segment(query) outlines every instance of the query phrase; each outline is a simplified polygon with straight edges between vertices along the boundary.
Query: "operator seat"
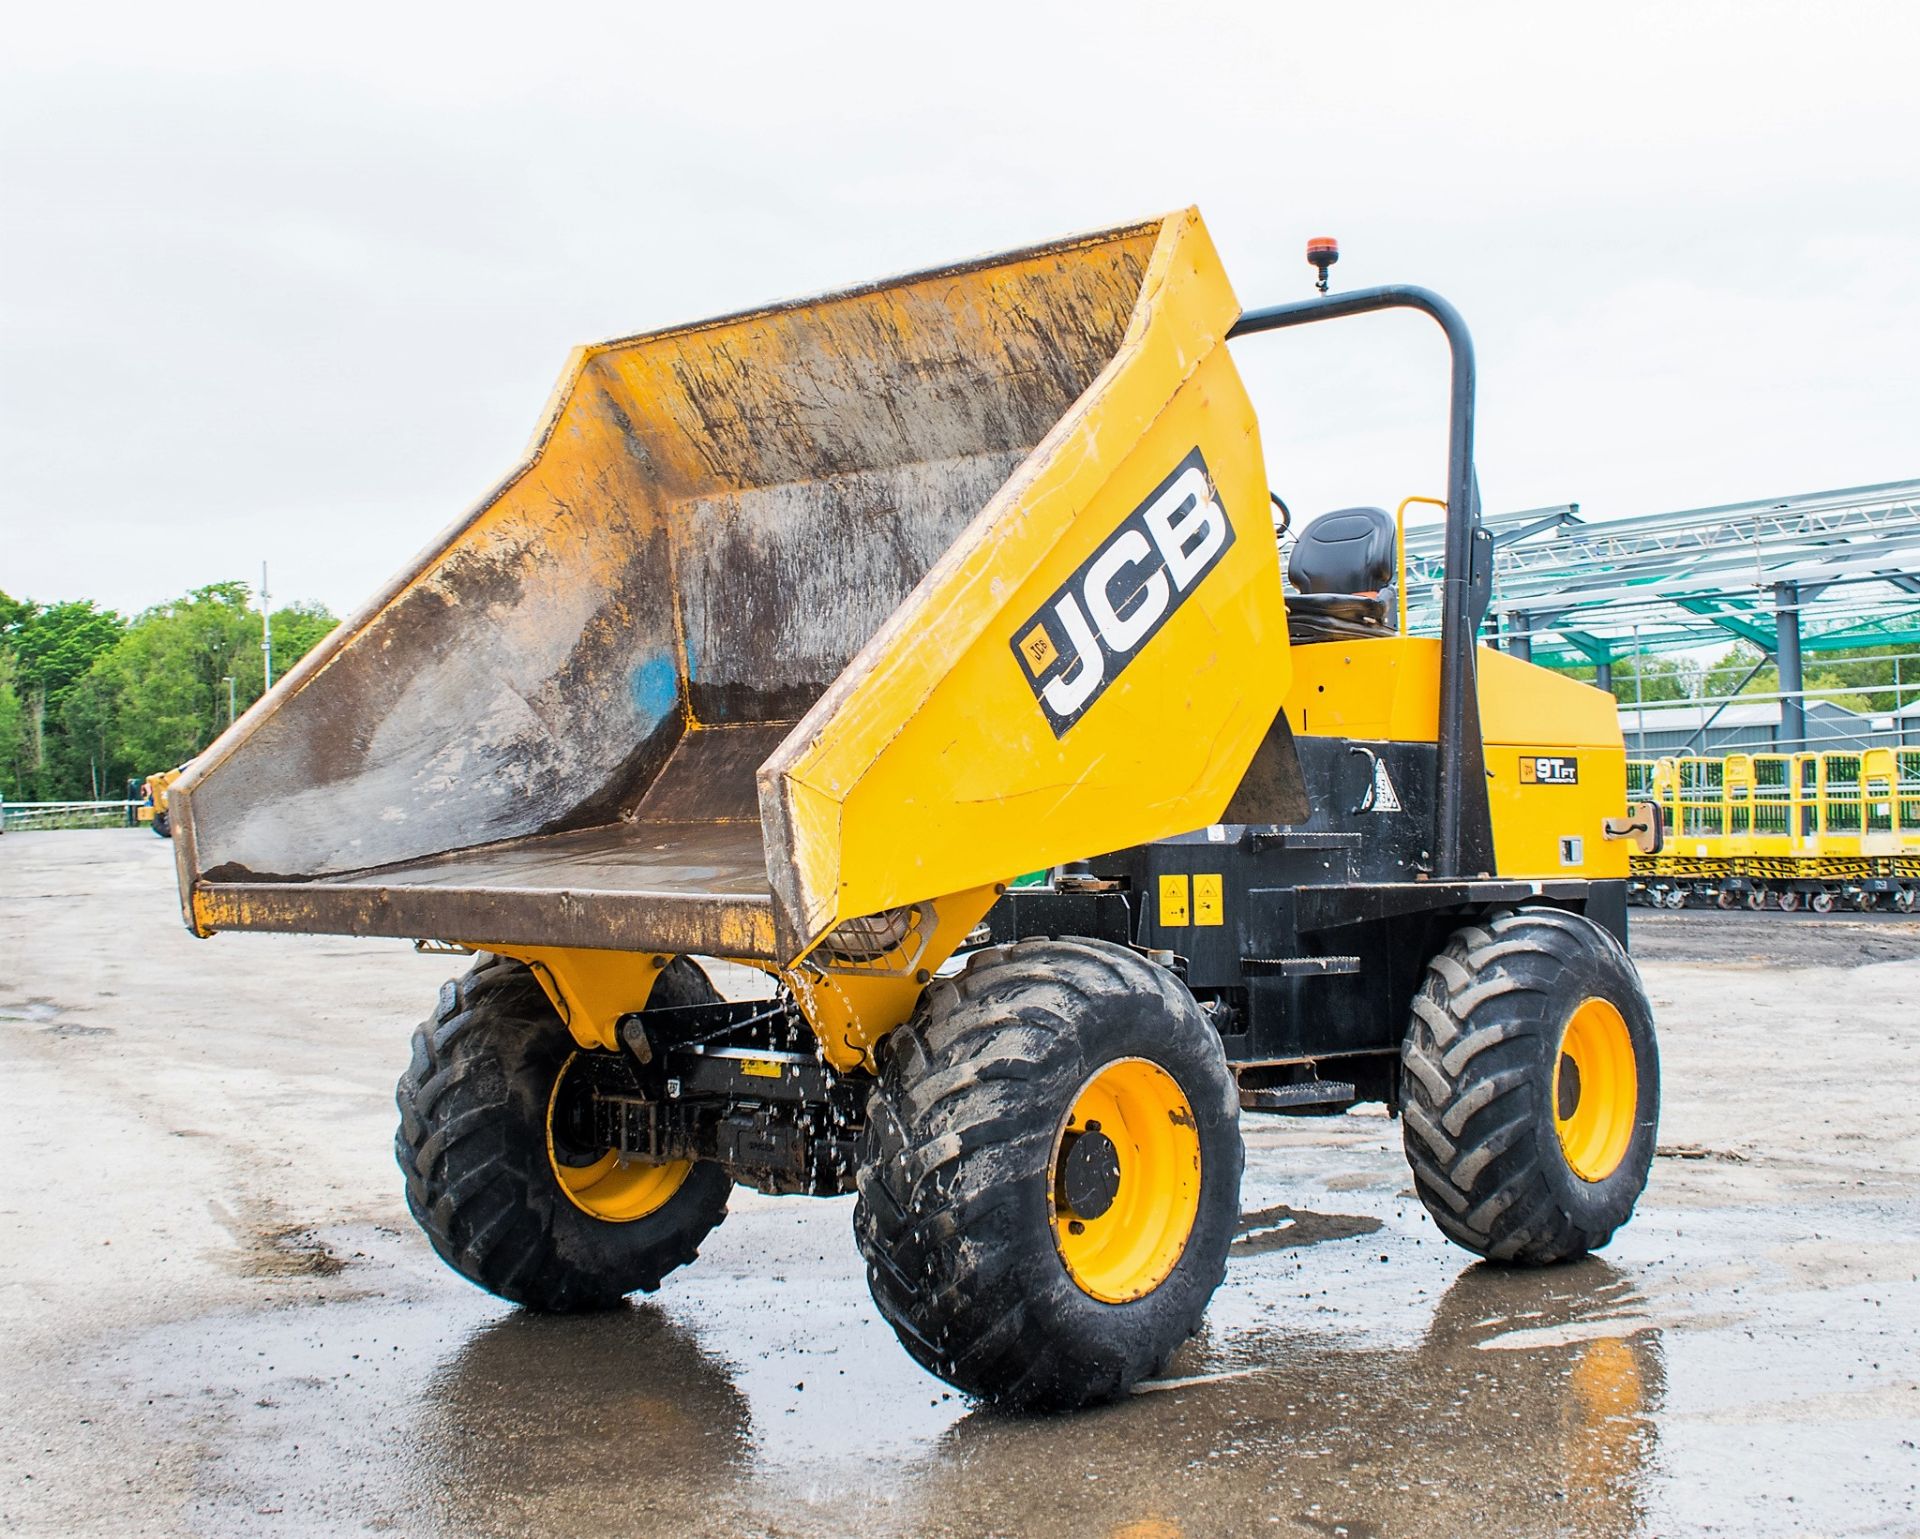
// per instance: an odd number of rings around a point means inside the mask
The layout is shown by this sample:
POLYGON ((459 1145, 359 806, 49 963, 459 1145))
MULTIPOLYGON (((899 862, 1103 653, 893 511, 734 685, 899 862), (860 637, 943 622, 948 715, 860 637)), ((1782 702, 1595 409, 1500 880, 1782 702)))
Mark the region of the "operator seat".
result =
POLYGON ((1397 551, 1395 520, 1383 508, 1355 507, 1326 513, 1307 525, 1295 541, 1286 572, 1293 592, 1286 596, 1290 640, 1296 644, 1394 634, 1391 618, 1397 551))

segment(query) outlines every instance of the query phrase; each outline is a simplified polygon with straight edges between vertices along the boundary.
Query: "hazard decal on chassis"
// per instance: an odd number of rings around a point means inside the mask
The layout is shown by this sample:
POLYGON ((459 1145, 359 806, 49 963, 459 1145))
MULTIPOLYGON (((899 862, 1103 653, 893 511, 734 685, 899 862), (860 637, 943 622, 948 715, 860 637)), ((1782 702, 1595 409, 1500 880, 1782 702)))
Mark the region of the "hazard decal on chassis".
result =
POLYGON ((1400 813, 1403 807, 1384 760, 1376 758, 1373 773, 1373 791, 1369 810, 1376 813, 1400 813))

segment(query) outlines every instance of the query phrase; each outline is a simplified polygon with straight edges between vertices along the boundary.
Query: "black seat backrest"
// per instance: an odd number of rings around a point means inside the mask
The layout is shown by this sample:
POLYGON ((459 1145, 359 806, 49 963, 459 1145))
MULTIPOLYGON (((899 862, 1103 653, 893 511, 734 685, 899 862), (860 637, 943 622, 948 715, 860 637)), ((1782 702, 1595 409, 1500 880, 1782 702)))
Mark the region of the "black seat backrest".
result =
POLYGON ((1393 517, 1380 507, 1357 507, 1326 513, 1306 526, 1295 542, 1288 565, 1288 578, 1299 593, 1375 594, 1394 583, 1396 568, 1396 529, 1393 517))

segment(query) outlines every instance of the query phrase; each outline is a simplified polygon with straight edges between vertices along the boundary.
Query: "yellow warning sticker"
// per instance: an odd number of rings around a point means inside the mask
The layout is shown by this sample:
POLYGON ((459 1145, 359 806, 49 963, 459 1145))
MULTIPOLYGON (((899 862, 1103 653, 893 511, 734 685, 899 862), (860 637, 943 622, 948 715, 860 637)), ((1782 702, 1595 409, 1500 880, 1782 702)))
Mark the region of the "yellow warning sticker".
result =
POLYGON ((1193 881, 1194 909, 1194 922, 1196 926, 1219 926, 1224 924, 1223 876, 1219 873, 1195 874, 1193 881))
POLYGON ((1164 927, 1188 925, 1190 921, 1189 894, 1189 878, 1184 874, 1164 874, 1159 879, 1159 924, 1164 927))
POLYGON ((756 1077, 779 1078, 782 1072, 782 1066, 778 1061, 761 1059, 746 1059, 741 1061, 741 1072, 746 1075, 756 1077))

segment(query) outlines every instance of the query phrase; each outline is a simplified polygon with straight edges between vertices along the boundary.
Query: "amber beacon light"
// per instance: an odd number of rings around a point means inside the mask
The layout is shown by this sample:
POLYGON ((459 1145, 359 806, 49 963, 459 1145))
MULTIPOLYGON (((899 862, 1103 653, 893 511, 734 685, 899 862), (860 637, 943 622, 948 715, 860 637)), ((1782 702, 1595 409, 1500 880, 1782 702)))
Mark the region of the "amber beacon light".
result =
POLYGON ((1318 270, 1317 291, 1323 294, 1328 292, 1328 271, 1339 259, 1338 241, 1331 237, 1313 237, 1308 240, 1306 250, 1307 260, 1318 270))

